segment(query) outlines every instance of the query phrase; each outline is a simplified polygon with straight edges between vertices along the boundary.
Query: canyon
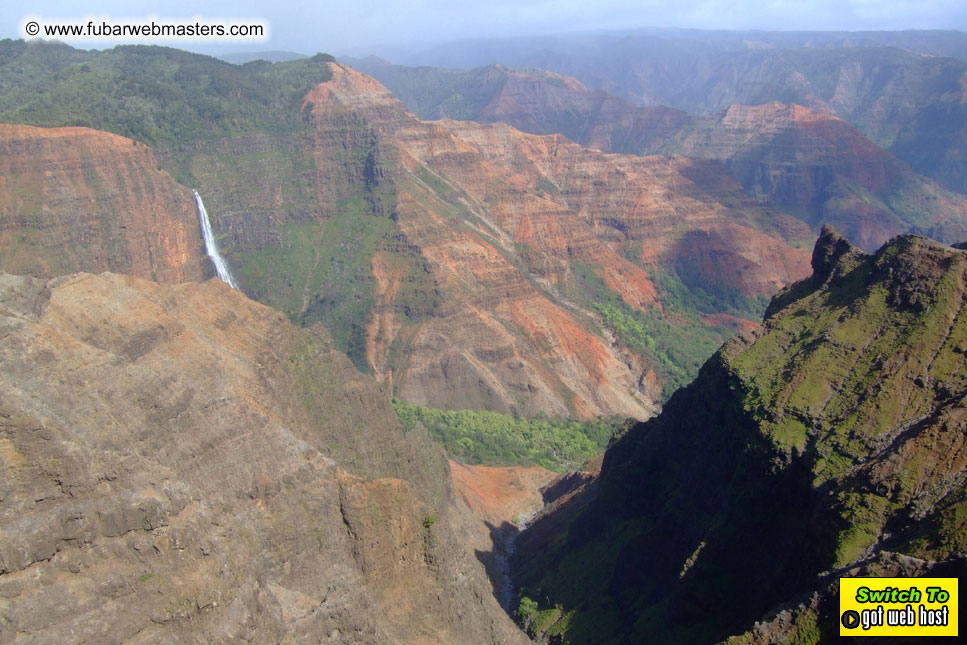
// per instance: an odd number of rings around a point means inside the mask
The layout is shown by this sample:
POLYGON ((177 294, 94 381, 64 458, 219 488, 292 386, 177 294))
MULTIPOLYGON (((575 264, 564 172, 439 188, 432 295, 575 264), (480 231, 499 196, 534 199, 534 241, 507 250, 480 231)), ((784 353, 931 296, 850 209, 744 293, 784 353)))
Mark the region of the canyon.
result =
MULTIPOLYGON (((954 59, 911 63, 908 53, 850 51, 856 74, 839 49, 768 56, 758 47, 711 91, 694 115, 691 85, 665 108, 615 82, 589 90, 585 63, 549 71, 496 65, 465 71, 368 64, 388 78, 385 84, 325 54, 285 62, 236 65, 162 47, 124 47, 88 53, 56 43, 0 42, 0 228, 0 641, 150 642, 553 643, 822 641, 835 635, 838 575, 963 575, 967 254, 947 245, 967 239, 967 199, 957 187, 957 163, 940 170, 935 156, 915 165, 899 152, 910 133, 889 120, 854 122, 877 96, 913 111, 906 87, 870 85, 870 57, 933 71, 938 90, 916 106, 947 102, 954 59), (397 399, 442 410, 490 410, 522 419, 595 420, 618 414, 607 451, 596 458, 541 462, 551 468, 484 465, 471 449, 457 462, 421 422, 406 423, 397 399), (835 100, 815 69, 790 93, 742 104, 726 81, 818 60, 842 62, 835 100)), ((940 154, 955 152, 960 131, 955 128, 940 154)))
POLYGON ((829 103, 803 100, 806 106, 772 100, 758 105, 731 104, 717 114, 693 116, 681 110, 662 106, 639 106, 601 90, 591 90, 576 79, 540 70, 518 69, 497 65, 467 71, 395 66, 365 58, 352 64, 382 80, 422 116, 436 118, 458 115, 461 119, 484 122, 504 122, 531 134, 559 133, 584 146, 615 153, 645 155, 683 156, 721 162, 742 186, 751 201, 771 205, 802 220, 816 232, 825 222, 834 226, 867 251, 873 251, 895 235, 912 232, 950 243, 965 239, 966 185, 952 184, 951 190, 914 171, 907 163, 884 150, 841 117, 829 103), (429 84, 436 92, 422 92, 423 84, 429 84))
MULTIPOLYGON (((440 77, 428 66, 451 68, 444 72, 444 79, 496 64, 570 76, 592 89, 605 91, 635 106, 666 106, 695 115, 713 115, 736 105, 755 106, 777 101, 825 112, 845 120, 873 142, 948 190, 967 193, 967 119, 965 86, 967 70, 967 47, 963 31, 949 30, 890 32, 743 31, 698 31, 671 29, 641 29, 541 37, 459 40, 433 47, 400 47, 384 55, 399 65, 418 66, 414 74, 422 77, 428 99, 440 93, 440 77)), ((476 105, 480 92, 460 90, 453 101, 460 106, 467 97, 476 105)), ((362 70, 382 78, 375 69, 362 70)), ((475 118, 464 113, 453 118, 475 118)))
MULTIPOLYGON (((323 56, 266 67, 256 63, 240 68, 171 52, 121 48, 110 55, 124 65, 168 63, 237 79, 243 108, 261 116, 267 100, 246 74, 268 78, 294 70, 326 79, 279 113, 277 132, 212 132, 195 140, 159 140, 149 152, 179 182, 188 181, 204 198, 219 245, 242 291, 304 325, 321 322, 330 330, 338 348, 403 399, 440 408, 467 407, 524 415, 593 417, 615 413, 646 419, 676 387, 689 380, 705 355, 738 328, 753 324, 769 294, 807 272, 809 228, 778 210, 753 203, 719 165, 698 160, 605 155, 558 137, 533 137, 503 125, 479 126, 446 120, 432 123, 418 120, 380 84, 323 56), (616 321, 634 321, 624 334, 615 334, 616 321), (687 302, 692 294, 703 294, 703 305, 687 302)), ((61 183, 63 211, 76 211, 91 190, 77 177, 61 183)), ((123 269, 118 261, 104 266, 75 261, 67 254, 60 271, 123 269)), ((50 56, 75 55, 53 47, 50 56)))

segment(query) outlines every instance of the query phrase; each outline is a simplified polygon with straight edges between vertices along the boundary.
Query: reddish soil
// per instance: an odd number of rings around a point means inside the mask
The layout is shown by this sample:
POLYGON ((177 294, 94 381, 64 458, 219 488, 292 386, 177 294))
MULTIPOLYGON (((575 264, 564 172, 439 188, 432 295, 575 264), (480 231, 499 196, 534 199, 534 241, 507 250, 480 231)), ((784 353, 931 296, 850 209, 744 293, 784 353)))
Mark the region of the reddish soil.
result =
POLYGON ((497 526, 507 522, 514 523, 515 518, 525 517, 538 512, 543 507, 542 488, 557 478, 558 474, 538 466, 520 467, 469 466, 450 460, 452 483, 457 494, 474 513, 483 520, 497 526))

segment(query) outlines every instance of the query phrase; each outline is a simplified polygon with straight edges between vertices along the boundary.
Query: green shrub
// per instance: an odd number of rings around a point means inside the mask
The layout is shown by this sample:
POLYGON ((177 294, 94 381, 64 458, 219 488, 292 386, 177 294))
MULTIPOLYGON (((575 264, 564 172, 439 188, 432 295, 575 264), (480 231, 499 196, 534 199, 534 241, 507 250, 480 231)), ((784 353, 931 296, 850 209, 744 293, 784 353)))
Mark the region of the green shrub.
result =
POLYGON ((574 470, 589 458, 598 454, 606 447, 613 433, 624 421, 619 417, 602 418, 589 422, 541 417, 533 419, 519 419, 495 412, 472 410, 444 411, 393 399, 392 403, 404 430, 408 432, 420 421, 435 439, 442 444, 452 458, 472 464, 501 465, 524 465, 537 464, 555 471, 574 470))

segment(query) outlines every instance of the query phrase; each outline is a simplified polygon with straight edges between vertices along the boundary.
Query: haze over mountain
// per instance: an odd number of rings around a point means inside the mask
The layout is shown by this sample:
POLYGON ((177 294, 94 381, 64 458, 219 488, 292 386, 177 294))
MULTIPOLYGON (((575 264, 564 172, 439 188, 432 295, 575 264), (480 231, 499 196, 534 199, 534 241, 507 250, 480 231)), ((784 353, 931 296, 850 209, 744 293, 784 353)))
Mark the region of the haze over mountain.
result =
MULTIPOLYGON (((967 61, 963 54, 967 35, 962 32, 922 32, 871 34, 803 34, 780 32, 713 32, 682 30, 654 30, 641 32, 567 35, 554 37, 460 41, 425 51, 412 47, 389 57, 394 63, 448 67, 475 67, 500 63, 515 67, 537 68, 577 78, 591 89, 601 89, 637 105, 674 107, 695 115, 719 113, 734 104, 753 106, 775 101, 799 105, 834 114, 850 123, 871 140, 952 191, 967 192, 967 112, 964 108, 967 61)), ((431 92, 440 93, 433 82, 431 92)))
MULTIPOLYGON (((806 0, 794 2, 747 0, 682 0, 672 3, 653 0, 603 0, 596 2, 530 0, 450 3, 443 0, 381 0, 333 5, 300 5, 297 11, 282 3, 259 0, 240 2, 210 0, 203 8, 185 0, 171 0, 162 7, 144 0, 48 0, 36 6, 0 5, 0 39, 33 37, 23 29, 28 18, 44 23, 71 21, 83 23, 92 18, 119 22, 172 21, 257 21, 267 26, 269 32, 254 40, 215 38, 157 38, 137 41, 119 36, 94 40, 78 36, 69 41, 72 46, 105 48, 123 44, 154 44, 179 47, 215 56, 242 51, 282 50, 304 52, 324 50, 339 54, 364 55, 394 49, 425 50, 436 44, 465 39, 519 39, 583 33, 593 35, 622 36, 630 32, 704 31, 708 40, 729 40, 735 37, 719 30, 792 32, 791 38, 779 37, 783 41, 882 43, 912 41, 922 48, 926 39, 934 55, 948 55, 958 41, 937 30, 967 29, 967 13, 961 3, 950 0, 890 0, 872 3, 867 0, 806 0), (907 34, 903 30, 934 30, 932 38, 922 38, 919 33, 907 34)), ((480 64, 503 61, 494 56, 480 64)))
POLYGON ((265 51, 243 52, 219 55, 218 58, 227 62, 240 65, 258 60, 262 60, 270 62, 284 62, 308 57, 307 55, 288 51, 282 51, 274 50, 272 51, 265 51))

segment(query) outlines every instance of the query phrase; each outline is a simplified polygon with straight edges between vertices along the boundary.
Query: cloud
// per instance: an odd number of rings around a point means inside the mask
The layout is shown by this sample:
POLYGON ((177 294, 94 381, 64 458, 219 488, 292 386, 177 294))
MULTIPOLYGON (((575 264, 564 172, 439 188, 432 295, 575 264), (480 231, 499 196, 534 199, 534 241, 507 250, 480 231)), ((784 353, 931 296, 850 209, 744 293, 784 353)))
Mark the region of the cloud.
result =
MULTIPOLYGON (((29 13, 53 17, 79 17, 90 14, 137 18, 152 15, 175 18, 200 15, 223 19, 262 18, 271 25, 272 39, 267 48, 290 49, 307 53, 323 50, 341 53, 381 43, 416 43, 484 36, 524 35, 593 29, 616 29, 654 26, 711 29, 830 30, 901 29, 920 28, 967 29, 967 2, 960 0, 601 0, 594 2, 571 0, 500 0, 478 1, 442 0, 360 0, 353 2, 279 2, 275 0, 208 0, 201 11, 197 3, 184 0, 170 0, 164 4, 139 0, 101 0, 95 3, 83 0, 49 0, 29 13)), ((23 37, 17 30, 26 12, 7 1, 0 10, 0 37, 23 37)))

